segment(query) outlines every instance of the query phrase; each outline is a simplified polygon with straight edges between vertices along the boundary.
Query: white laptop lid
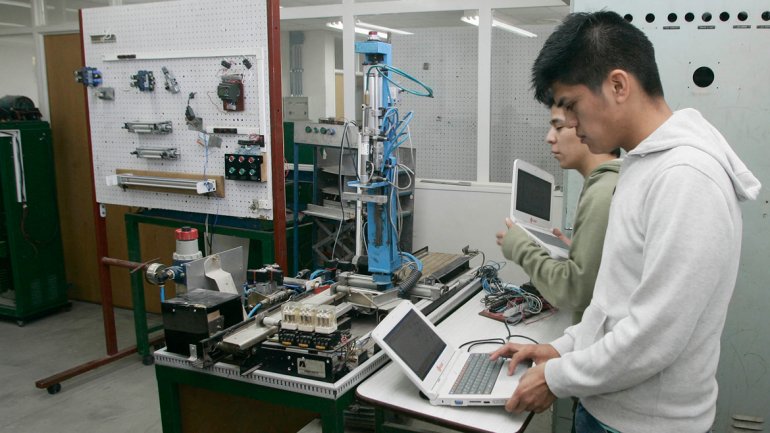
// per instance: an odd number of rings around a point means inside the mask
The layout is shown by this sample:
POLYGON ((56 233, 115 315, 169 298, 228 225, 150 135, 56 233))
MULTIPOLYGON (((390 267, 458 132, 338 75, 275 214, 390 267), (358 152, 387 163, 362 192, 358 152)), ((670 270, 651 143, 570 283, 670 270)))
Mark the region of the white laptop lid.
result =
POLYGON ((438 394, 437 385, 443 371, 449 367, 451 358, 456 351, 454 347, 439 336, 434 325, 409 301, 404 300, 371 332, 372 337, 381 348, 386 351, 392 360, 400 365, 409 378, 430 400, 434 400, 438 394))
POLYGON ((511 220, 522 224, 535 226, 550 232, 552 227, 551 220, 551 203, 554 186, 554 177, 548 172, 522 160, 516 159, 513 165, 511 205, 511 220))

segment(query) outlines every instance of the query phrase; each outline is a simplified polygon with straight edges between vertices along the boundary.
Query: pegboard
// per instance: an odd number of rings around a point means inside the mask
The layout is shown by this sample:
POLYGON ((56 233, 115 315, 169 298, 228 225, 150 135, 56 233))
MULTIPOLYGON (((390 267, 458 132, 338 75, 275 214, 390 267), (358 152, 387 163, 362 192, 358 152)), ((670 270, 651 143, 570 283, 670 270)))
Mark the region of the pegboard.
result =
MULTIPOLYGON (((434 89, 434 99, 420 98, 409 95, 402 96, 402 108, 415 110, 415 118, 410 127, 415 145, 421 150, 417 162, 418 176, 426 178, 476 181, 478 78, 478 32, 475 27, 412 28, 413 35, 403 36, 393 34, 393 64, 419 78, 434 89)), ((497 29, 492 32, 490 181, 511 183, 513 159, 521 158, 553 174, 557 185, 562 185, 562 171, 545 143, 550 117, 549 110, 535 100, 529 84, 530 69, 542 45, 553 30, 553 26, 530 26, 526 28, 538 34, 537 38, 525 38, 497 29)))
POLYGON ((265 0, 252 1, 234 0, 185 0, 179 1, 86 9, 82 13, 82 33, 86 64, 101 71, 104 80, 100 87, 87 89, 97 202, 242 217, 272 219, 272 187, 270 177, 270 127, 268 106, 267 13, 265 0), (264 136, 263 164, 268 175, 265 182, 224 180, 224 197, 149 191, 108 185, 106 179, 120 169, 211 176, 225 176, 225 155, 239 150, 238 140, 247 140, 253 133, 264 136), (225 111, 216 91, 223 75, 243 75, 244 111, 225 111), (212 132, 213 128, 237 128, 238 134, 213 134, 221 139, 221 147, 214 147, 211 135, 191 129, 186 125, 185 112, 191 91, 196 93, 189 103, 196 116, 202 118, 204 132, 212 132), (172 121, 173 132, 169 134, 136 134, 123 129, 124 122, 145 122, 172 121), (177 148, 181 156, 175 160, 137 158, 131 152, 142 146, 177 148), (131 85, 131 77, 141 70, 153 71, 156 90, 144 93, 131 85), (179 93, 171 93, 164 88, 165 80, 161 67, 166 67, 175 77, 180 89, 179 93), (114 88, 114 100, 98 99, 96 92, 99 88, 114 88), (229 70, 222 65, 223 60, 231 64, 229 70))
POLYGON ((506 31, 493 29, 492 37, 491 96, 491 117, 490 181, 511 183, 512 169, 514 159, 522 159, 554 175, 555 186, 563 185, 563 171, 550 151, 550 145, 545 142, 546 135, 550 127, 550 110, 535 100, 530 81, 532 66, 544 42, 552 32, 554 27, 549 25, 523 27, 539 36, 535 38, 524 38, 506 31))
POLYGON ((434 89, 434 98, 427 98, 406 94, 401 95, 401 109, 404 113, 412 109, 416 114, 410 126, 413 143, 417 149, 416 174, 422 178, 465 180, 476 180, 477 104, 477 76, 478 42, 477 33, 472 29, 448 27, 412 29, 413 35, 403 36, 393 34, 392 39, 393 65, 407 72, 434 89))

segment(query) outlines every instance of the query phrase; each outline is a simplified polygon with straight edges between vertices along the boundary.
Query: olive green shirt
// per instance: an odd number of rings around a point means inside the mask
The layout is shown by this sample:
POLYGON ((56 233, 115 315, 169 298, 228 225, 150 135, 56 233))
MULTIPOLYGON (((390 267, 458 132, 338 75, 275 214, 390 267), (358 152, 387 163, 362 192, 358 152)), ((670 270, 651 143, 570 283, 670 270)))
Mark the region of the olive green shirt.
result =
POLYGON ((503 240, 502 250, 505 257, 521 266, 528 275, 534 285, 548 302, 559 308, 574 311, 573 322, 578 323, 591 300, 601 259, 611 200, 619 174, 620 160, 616 159, 602 164, 593 170, 585 180, 579 199, 575 219, 573 236, 568 259, 564 260, 552 258, 547 250, 531 239, 527 233, 515 225, 507 232, 503 240))

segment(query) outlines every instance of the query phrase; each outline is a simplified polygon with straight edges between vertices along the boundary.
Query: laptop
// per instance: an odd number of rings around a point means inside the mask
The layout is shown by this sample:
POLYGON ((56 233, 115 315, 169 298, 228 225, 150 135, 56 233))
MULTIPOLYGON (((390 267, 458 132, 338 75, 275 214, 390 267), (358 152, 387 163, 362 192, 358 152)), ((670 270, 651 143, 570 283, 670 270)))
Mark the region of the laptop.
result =
POLYGON ((489 360, 489 353, 470 353, 454 347, 443 339, 437 332, 435 326, 409 301, 405 300, 398 304, 372 332, 372 337, 376 342, 405 373, 433 405, 468 406, 502 406, 513 394, 521 376, 527 369, 523 364, 517 368, 515 374, 510 377, 507 373, 508 360, 500 358, 494 362, 489 360), (483 373, 473 373, 467 362, 477 362, 482 365, 483 373), (491 384, 485 384, 480 380, 480 376, 491 376, 491 384))
POLYGON ((552 233, 551 214, 551 203, 553 190, 554 178, 551 174, 527 162, 517 159, 513 166, 511 206, 510 217, 514 223, 528 233, 531 238, 548 251, 552 257, 565 260, 568 256, 569 246, 552 233))

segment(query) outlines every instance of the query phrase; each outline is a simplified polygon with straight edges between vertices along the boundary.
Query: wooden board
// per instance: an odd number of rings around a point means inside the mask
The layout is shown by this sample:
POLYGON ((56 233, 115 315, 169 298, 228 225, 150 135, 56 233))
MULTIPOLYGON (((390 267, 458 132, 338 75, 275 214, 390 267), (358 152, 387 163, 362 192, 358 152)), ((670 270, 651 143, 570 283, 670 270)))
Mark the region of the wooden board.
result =
POLYGON ((280 433, 297 432, 320 415, 315 413, 308 411, 234 395, 226 394, 205 389, 186 385, 179 385, 179 398, 182 429, 183 433, 203 433, 214 432, 247 433, 253 432, 268 433, 280 433))
POLYGON ((74 82, 73 71, 82 67, 79 34, 62 35, 47 35, 44 39, 51 123, 55 164, 58 203, 67 282, 71 283, 70 298, 96 302, 100 301, 92 202, 93 187, 90 176, 91 169, 87 155, 89 151, 85 101, 82 86, 74 82))
MULTIPOLYGON (((171 264, 175 243, 174 228, 143 224, 139 224, 139 239, 141 251, 141 258, 143 262, 153 259, 164 264, 171 264)), ((124 259, 128 257, 124 215, 136 209, 118 205, 106 205, 107 215, 107 232, 110 257, 124 259)), ((130 270, 124 268, 112 267, 110 271, 114 305, 131 308, 132 304, 130 270)), ((159 287, 144 282, 145 310, 151 313, 160 313, 160 302, 159 287)), ((174 282, 168 282, 165 287, 166 300, 176 295, 174 282)))

